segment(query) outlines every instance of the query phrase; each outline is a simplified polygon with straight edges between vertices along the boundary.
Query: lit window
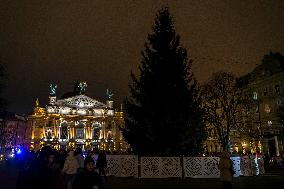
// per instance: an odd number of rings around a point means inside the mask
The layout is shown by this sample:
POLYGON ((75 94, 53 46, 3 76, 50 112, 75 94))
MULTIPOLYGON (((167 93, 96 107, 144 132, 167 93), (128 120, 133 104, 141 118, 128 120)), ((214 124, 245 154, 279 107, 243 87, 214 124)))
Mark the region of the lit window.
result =
POLYGON ((270 113, 271 110, 270 109, 269 104, 265 104, 265 111, 266 113, 270 113))
POLYGON ((257 97, 257 92, 253 92, 253 99, 256 100, 257 100, 258 96, 257 97))
POLYGON ((76 139, 84 139, 85 138, 84 135, 85 135, 84 132, 84 128, 77 128, 76 127, 75 132, 76 139))
POLYGON ((278 95, 280 92, 280 87, 281 86, 277 85, 275 87, 275 91, 278 95))
POLYGON ((52 129, 48 127, 47 127, 45 132, 46 136, 46 139, 52 139, 52 129))
POLYGON ((263 93, 265 97, 267 95, 268 91, 268 90, 269 89, 265 88, 263 93))
POLYGON ((61 125, 60 130, 60 139, 67 139, 68 137, 68 124, 65 122, 64 121, 61 125))
POLYGON ((259 113, 259 106, 256 106, 256 108, 255 113, 259 113))

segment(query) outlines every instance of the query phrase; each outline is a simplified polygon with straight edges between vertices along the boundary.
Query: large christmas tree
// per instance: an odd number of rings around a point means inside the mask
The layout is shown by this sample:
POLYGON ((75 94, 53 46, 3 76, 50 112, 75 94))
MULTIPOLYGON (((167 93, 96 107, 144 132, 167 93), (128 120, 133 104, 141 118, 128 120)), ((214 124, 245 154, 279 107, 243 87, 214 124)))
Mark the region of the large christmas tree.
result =
POLYGON ((125 109, 126 113, 125 122, 126 126, 123 130, 124 137, 136 154, 145 155, 173 156, 182 155, 197 154, 201 149, 204 136, 204 125, 202 119, 202 113, 197 96, 197 88, 196 83, 190 70, 191 68, 192 60, 187 58, 187 50, 180 45, 180 38, 175 31, 172 17, 167 8, 163 8, 157 14, 153 28, 153 32, 148 35, 148 41, 145 45, 145 49, 142 53, 142 60, 139 68, 140 74, 137 78, 133 73, 131 74, 132 82, 129 86, 130 87, 131 97, 125 100, 125 109))

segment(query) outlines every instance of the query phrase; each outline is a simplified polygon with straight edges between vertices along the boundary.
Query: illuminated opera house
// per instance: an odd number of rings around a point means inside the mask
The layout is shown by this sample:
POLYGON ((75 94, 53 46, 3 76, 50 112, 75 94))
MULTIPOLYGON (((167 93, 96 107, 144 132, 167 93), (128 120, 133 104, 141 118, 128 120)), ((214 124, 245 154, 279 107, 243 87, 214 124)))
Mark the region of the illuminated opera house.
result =
POLYGON ((45 145, 49 145, 57 149, 72 149, 76 147, 80 147, 84 150, 104 150, 112 152, 123 152, 127 150, 128 146, 124 141, 120 128, 124 125, 122 112, 116 112, 113 107, 112 93, 107 89, 107 99, 105 103, 100 102, 85 95, 87 85, 86 82, 77 82, 74 87, 74 91, 64 95, 58 100, 56 95, 57 85, 50 85, 49 100, 48 105, 44 108, 40 106, 38 99, 37 98, 33 113, 29 116, 28 121, 32 128, 32 132, 31 149, 37 150, 45 145))

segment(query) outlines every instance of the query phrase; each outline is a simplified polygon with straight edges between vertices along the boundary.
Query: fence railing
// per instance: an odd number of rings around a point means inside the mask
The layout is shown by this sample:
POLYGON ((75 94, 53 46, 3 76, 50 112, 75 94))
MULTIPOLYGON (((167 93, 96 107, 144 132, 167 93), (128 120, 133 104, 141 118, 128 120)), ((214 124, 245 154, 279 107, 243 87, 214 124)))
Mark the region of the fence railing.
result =
MULTIPOLYGON (((219 161, 219 157, 152 157, 139 157, 135 155, 107 155, 107 175, 111 175, 119 177, 161 178, 177 177, 206 178, 216 178, 220 177, 220 171, 218 167, 219 161)), ((237 177, 241 175, 246 176, 251 176, 255 175, 264 174, 264 165, 262 157, 248 156, 243 156, 241 157, 230 157, 233 163, 234 173, 235 171, 234 177, 237 177)))

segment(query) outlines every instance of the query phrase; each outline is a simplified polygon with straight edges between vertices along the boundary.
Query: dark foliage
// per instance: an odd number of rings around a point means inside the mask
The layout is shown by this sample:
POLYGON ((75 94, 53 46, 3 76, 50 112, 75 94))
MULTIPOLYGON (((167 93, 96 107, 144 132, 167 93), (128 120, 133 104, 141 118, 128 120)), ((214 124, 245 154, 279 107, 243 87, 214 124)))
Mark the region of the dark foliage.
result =
POLYGON ((167 8, 163 8, 157 15, 153 29, 153 33, 148 35, 148 41, 142 54, 142 60, 139 67, 140 75, 137 77, 131 72, 132 83, 128 86, 130 87, 131 97, 125 100, 125 109, 126 113, 125 122, 126 126, 123 130, 124 137, 133 149, 134 153, 144 155, 167 155, 196 154, 201 151, 203 141, 205 137, 204 126, 202 119, 202 112, 200 108, 200 102, 196 92, 198 92, 197 85, 190 70, 191 68, 192 60, 187 58, 187 51, 180 44, 180 37, 176 34, 171 16, 167 8))

